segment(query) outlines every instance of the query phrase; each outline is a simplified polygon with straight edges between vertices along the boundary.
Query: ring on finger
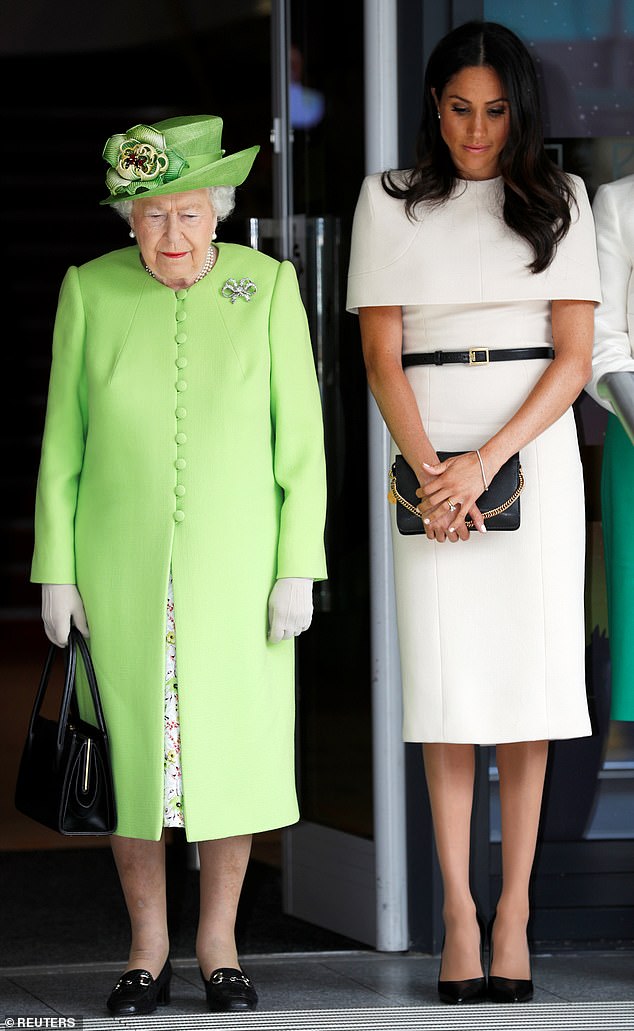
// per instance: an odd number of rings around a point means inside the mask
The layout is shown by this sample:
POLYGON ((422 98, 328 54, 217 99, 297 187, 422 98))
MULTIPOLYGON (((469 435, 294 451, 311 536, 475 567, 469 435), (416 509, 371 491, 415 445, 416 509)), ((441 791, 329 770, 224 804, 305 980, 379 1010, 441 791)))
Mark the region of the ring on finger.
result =
POLYGON ((447 498, 447 503, 449 511, 453 512, 457 510, 458 506, 458 505, 453 502, 450 498, 447 498))

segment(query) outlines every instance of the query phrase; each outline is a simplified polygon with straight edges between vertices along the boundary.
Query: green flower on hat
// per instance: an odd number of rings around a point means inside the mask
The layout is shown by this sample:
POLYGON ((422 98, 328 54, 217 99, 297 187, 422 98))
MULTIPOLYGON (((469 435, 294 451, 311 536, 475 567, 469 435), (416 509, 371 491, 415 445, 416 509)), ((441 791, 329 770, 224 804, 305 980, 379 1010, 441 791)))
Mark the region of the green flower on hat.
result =
POLYGON ((146 125, 140 124, 130 129, 124 134, 117 134, 109 138, 104 148, 103 157, 111 165, 106 174, 106 184, 112 195, 125 195, 132 196, 140 190, 149 191, 177 179, 188 163, 176 150, 167 147, 165 136, 156 129, 146 125))
POLYGON ((151 126, 140 124, 129 129, 126 133, 112 136, 107 142, 102 154, 108 165, 106 179, 109 195, 100 204, 111 204, 128 197, 135 199, 147 193, 153 197, 217 186, 239 186, 244 182, 260 149, 258 145, 227 155, 221 145, 223 121, 219 116, 204 114, 179 116, 162 120, 151 126))

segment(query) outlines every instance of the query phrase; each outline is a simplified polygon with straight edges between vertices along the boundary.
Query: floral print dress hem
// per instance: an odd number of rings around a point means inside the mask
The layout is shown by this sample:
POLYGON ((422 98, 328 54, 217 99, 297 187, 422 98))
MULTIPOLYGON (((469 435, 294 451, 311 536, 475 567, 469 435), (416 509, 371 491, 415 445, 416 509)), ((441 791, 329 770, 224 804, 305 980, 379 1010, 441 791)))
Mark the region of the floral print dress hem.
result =
POLYGON ((178 691, 176 657, 176 636, 172 574, 170 570, 167 599, 166 618, 166 651, 165 674, 164 721, 164 827, 185 828, 185 821, 182 782, 180 733, 178 706, 178 691))

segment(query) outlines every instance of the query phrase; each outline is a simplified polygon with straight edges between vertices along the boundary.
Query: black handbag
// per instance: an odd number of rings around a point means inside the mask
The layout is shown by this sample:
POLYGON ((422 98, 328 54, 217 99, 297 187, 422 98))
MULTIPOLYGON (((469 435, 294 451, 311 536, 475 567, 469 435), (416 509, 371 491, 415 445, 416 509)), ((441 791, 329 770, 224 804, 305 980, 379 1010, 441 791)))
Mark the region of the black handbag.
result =
MULTIPOLYGON (((518 530, 520 523, 520 494, 524 486, 524 479, 518 452, 507 460, 492 480, 487 491, 482 493, 476 502, 485 520, 488 530, 518 530)), ((401 454, 397 454, 390 470, 390 498, 397 503, 396 518, 398 531, 403 535, 424 534, 423 517, 417 507, 421 500, 416 494, 419 484, 418 478, 401 454)), ((464 452, 438 452, 439 461, 444 461, 464 452)), ((475 528, 471 519, 466 519, 464 524, 471 530, 475 528)))
POLYGON ((116 828, 116 811, 107 731, 99 696, 96 678, 87 644, 79 631, 73 625, 66 648, 51 645, 42 673, 31 716, 16 783, 15 805, 18 810, 36 821, 64 835, 109 835, 116 828), (56 654, 64 653, 65 669, 63 689, 58 721, 44 718, 40 713, 56 654), (79 717, 76 689, 77 659, 78 652, 81 656, 93 704, 97 725, 93 726, 79 717))

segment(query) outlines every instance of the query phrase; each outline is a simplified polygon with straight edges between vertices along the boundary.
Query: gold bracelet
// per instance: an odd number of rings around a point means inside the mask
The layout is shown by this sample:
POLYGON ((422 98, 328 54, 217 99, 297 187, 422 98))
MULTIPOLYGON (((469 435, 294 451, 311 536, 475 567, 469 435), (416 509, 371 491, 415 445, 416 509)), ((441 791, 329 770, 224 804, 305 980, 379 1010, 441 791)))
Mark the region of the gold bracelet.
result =
POLYGON ((479 461, 484 488, 485 491, 488 491, 489 487, 486 479, 484 467, 483 462, 479 449, 476 449, 475 452, 479 461))

